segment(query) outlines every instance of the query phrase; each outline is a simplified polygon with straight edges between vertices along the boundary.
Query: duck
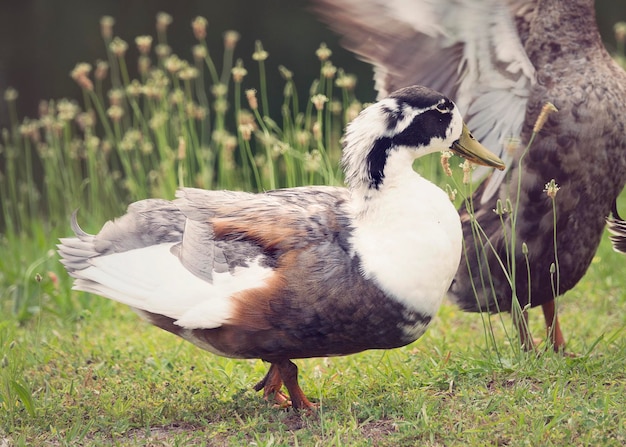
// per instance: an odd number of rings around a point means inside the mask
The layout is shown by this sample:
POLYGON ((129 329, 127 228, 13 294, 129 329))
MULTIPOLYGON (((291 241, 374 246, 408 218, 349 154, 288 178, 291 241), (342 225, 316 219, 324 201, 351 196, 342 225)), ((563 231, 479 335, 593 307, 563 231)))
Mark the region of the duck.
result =
POLYGON ((95 236, 80 229, 75 213, 70 221, 75 237, 61 238, 57 247, 63 265, 74 280, 73 289, 99 295, 128 305, 150 323, 174 334, 215 355, 241 359, 261 359, 270 364, 267 375, 253 388, 279 405, 308 410, 316 407, 298 386, 298 369, 292 359, 347 355, 370 349, 393 349, 418 340, 434 317, 457 269, 461 254, 462 236, 460 218, 447 193, 417 173, 412 167, 414 159, 431 153, 450 150, 475 163, 503 169, 505 164, 469 134, 456 105, 442 94, 420 85, 402 88, 363 110, 346 128, 341 160, 347 186, 304 186, 257 193, 180 188, 174 200, 148 199, 130 204, 125 215, 106 223, 95 236))
MULTIPOLYGON (((343 45, 374 66, 375 87, 382 96, 389 90, 418 82, 448 95, 458 106, 474 136, 505 161, 507 169, 487 173, 475 172, 474 179, 482 181, 460 208, 466 249, 448 295, 465 312, 512 313, 522 348, 535 352, 540 341, 533 338, 528 327, 528 309, 541 306, 546 324, 546 346, 569 355, 557 311, 558 298, 577 285, 589 267, 603 235, 607 216, 626 182, 626 74, 605 49, 596 24, 594 0, 444 0, 436 2, 425 0, 314 0, 311 9, 341 37, 343 45), (549 114, 543 128, 534 126, 544 104, 552 103, 559 112, 549 114), (551 199, 544 190, 551 181, 558 194, 551 199), (505 214, 493 212, 508 201, 516 208, 504 207, 505 214), (502 265, 515 265, 514 275, 502 265)), ((612 223, 612 228, 623 234, 623 227, 612 223)))

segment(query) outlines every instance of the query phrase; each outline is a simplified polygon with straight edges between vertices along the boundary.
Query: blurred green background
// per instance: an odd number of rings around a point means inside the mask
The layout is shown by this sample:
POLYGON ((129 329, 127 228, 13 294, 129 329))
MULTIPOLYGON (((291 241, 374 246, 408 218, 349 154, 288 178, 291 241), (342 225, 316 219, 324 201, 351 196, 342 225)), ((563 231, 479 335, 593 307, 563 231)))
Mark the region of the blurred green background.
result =
MULTIPOLYGON (((277 107, 282 99, 282 81, 277 70, 278 65, 283 65, 294 72, 298 90, 307 91, 310 81, 319 71, 319 62, 314 53, 322 41, 333 49, 333 61, 348 72, 358 74, 360 87, 359 97, 367 101, 375 98, 370 67, 341 48, 336 37, 309 12, 310 1, 301 0, 231 0, 225 1, 207 0, 0 0, 0 93, 10 86, 19 91, 18 110, 21 116, 36 116, 39 100, 64 97, 80 98, 81 91, 68 75, 77 62, 88 62, 92 64, 98 59, 106 59, 105 49, 100 33, 99 20, 104 15, 115 17, 114 33, 129 43, 127 61, 136 61, 138 53, 134 43, 135 37, 141 35, 155 35, 155 15, 161 11, 173 15, 173 22, 168 29, 168 43, 181 58, 192 60, 191 47, 198 42, 192 34, 191 21, 197 16, 204 16, 209 22, 207 41, 213 58, 218 64, 221 60, 223 32, 227 30, 236 30, 242 35, 235 56, 242 58, 250 75, 244 81, 244 88, 258 88, 255 63, 251 60, 255 40, 260 40, 271 57, 266 61, 271 91, 281 98, 275 101, 277 107)), ((6 109, 0 112, 0 127, 5 127, 7 122, 6 109)))
MULTIPOLYGON (((69 73, 77 62, 93 62, 106 57, 99 29, 99 20, 104 14, 116 18, 115 33, 129 43, 128 60, 136 60, 135 36, 147 34, 155 35, 154 23, 157 12, 162 11, 172 14, 174 21, 168 31, 169 43, 181 58, 191 59, 191 46, 196 43, 190 25, 192 19, 200 14, 209 20, 208 42, 216 60, 220 61, 223 31, 236 29, 242 36, 236 54, 244 60, 252 76, 247 77, 245 88, 255 87, 254 66, 250 62, 255 40, 261 40, 270 57, 267 62, 271 92, 281 96, 282 81, 275 68, 281 64, 294 71, 298 88, 304 91, 308 88, 307 82, 319 70, 319 62, 313 53, 321 42, 326 42, 333 51, 333 63, 349 72, 357 74, 359 80, 357 96, 365 102, 375 98, 370 67, 340 47, 338 38, 308 10, 311 1, 303 0, 177 0, 0 0, 0 93, 12 86, 19 91, 18 110, 20 116, 36 116, 38 103, 42 99, 67 97, 80 98, 80 90, 70 78, 69 73)), ((626 21, 626 0, 597 0, 598 22, 609 51, 614 48, 613 26, 617 21, 626 21)), ((0 127, 6 127, 8 119, 4 105, 0 100, 0 127)))

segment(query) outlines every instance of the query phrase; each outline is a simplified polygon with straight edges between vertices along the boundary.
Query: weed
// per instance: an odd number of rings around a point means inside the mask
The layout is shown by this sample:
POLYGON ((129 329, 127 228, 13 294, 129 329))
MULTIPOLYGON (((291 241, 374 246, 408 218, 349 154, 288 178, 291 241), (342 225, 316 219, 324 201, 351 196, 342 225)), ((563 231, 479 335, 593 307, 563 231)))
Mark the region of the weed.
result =
POLYGON ((267 112, 270 108, 264 61, 270 56, 259 41, 251 58, 259 65, 258 100, 254 89, 246 89, 246 98, 242 98, 242 85, 247 74, 242 58, 233 63, 238 34, 232 31, 225 33, 223 66, 219 69, 211 57, 203 31, 204 21, 200 16, 191 24, 198 43, 194 49, 192 63, 177 56, 168 45, 166 19, 157 20, 157 37, 139 36, 135 41, 139 51, 139 79, 130 79, 126 58, 128 43, 113 34, 113 19, 103 18, 102 27, 108 62, 98 62, 94 71, 90 63, 78 63, 70 74, 83 91, 82 102, 65 100, 42 102, 39 118, 18 122, 16 107, 17 92, 9 90, 4 94, 13 124, 4 131, 1 152, 5 167, 0 179, 1 216, 7 235, 28 231, 29 223, 42 218, 54 223, 64 222, 73 210, 79 208, 93 220, 102 221, 120 213, 122 204, 153 196, 171 197, 178 186, 258 191, 314 183, 335 184, 340 181, 337 165, 341 150, 338 141, 345 123, 345 110, 361 109, 353 94, 354 83, 346 82, 348 75, 329 69, 330 60, 325 59, 321 65, 320 78, 312 81, 311 96, 326 95, 330 104, 305 102, 306 110, 301 110, 293 78, 286 68, 280 69, 286 83, 281 122, 272 121, 267 112), (43 172, 43 179, 36 178, 34 172, 43 172))

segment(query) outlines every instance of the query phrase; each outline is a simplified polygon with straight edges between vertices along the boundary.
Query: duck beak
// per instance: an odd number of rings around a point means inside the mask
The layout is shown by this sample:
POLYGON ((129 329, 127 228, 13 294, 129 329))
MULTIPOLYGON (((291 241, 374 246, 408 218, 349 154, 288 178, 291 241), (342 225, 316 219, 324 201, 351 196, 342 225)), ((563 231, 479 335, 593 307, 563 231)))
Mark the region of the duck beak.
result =
POLYGON ((487 149, 474 138, 467 127, 467 126, 464 122, 462 133, 459 139, 453 143, 450 149, 470 161, 477 164, 494 167, 500 170, 505 170, 505 163, 498 157, 487 149))

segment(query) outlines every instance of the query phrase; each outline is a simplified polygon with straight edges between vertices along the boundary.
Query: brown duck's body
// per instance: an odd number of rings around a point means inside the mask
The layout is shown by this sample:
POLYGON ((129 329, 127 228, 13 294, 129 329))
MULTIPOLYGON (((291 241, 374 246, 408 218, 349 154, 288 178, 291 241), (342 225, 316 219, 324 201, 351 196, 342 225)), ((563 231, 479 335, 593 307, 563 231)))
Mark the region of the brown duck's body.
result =
MULTIPOLYGON (((473 195, 472 211, 485 236, 478 236, 465 206, 461 210, 466 252, 450 290, 452 299, 465 311, 511 311, 514 295, 522 308, 541 305, 555 350, 565 349, 565 341, 558 325, 554 299, 574 287, 587 271, 603 234, 607 218, 626 182, 626 75, 604 48, 596 24, 593 0, 510 0, 506 2, 481 1, 438 4, 450 6, 449 13, 440 13, 438 24, 450 32, 448 15, 459 14, 461 5, 493 12, 493 25, 477 23, 466 39, 463 34, 446 38, 420 31, 419 24, 411 28, 389 25, 400 21, 396 13, 389 13, 386 23, 383 2, 372 0, 368 4, 377 4, 377 21, 385 21, 385 31, 379 39, 390 53, 365 43, 360 46, 350 39, 350 27, 358 18, 331 17, 332 4, 323 1, 320 10, 330 24, 347 36, 347 44, 376 65, 378 86, 396 88, 407 79, 425 81, 456 99, 478 139, 497 152, 497 144, 510 161, 506 176, 491 175, 473 195), (545 102, 553 103, 559 111, 552 113, 518 166, 524 149, 530 141, 535 122, 545 102), (499 119, 482 110, 484 104, 472 96, 473 89, 492 96, 493 102, 504 104, 499 119), (507 198, 514 207, 516 248, 511 248, 513 213, 496 214, 497 200, 505 206, 507 198), (434 75, 428 66, 434 59, 450 58, 452 68, 434 75), (515 268, 514 291, 498 260, 515 268), (552 179, 560 187, 553 201, 543 190, 552 179), (514 152, 507 155, 507 138, 519 141, 514 152), (408 48, 413 51, 404 55, 406 70, 398 53, 408 48), (507 108, 521 110, 514 116, 507 116, 507 108), (522 243, 528 248, 528 271, 522 243), (516 121, 520 123, 506 128, 506 121, 516 121), (493 136, 503 125, 505 130, 493 136), (515 259, 506 258, 514 251, 515 259)), ((522 344, 531 347, 531 338, 526 326, 520 323, 522 344)), ((416 1, 414 14, 429 13, 433 7, 416 1)))

